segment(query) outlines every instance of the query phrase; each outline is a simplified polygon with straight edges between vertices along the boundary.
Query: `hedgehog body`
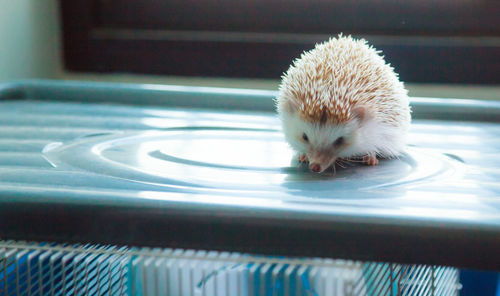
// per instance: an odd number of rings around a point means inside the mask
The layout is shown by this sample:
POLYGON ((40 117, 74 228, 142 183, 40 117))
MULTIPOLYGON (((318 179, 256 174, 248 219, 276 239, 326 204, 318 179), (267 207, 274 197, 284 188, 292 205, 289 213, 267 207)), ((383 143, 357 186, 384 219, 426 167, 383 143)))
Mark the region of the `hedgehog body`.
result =
POLYGON ((295 60, 283 77, 276 100, 278 113, 281 120, 285 137, 290 146, 299 153, 299 160, 309 160, 311 170, 321 172, 332 165, 339 158, 366 157, 367 164, 377 164, 376 157, 389 158, 397 157, 405 149, 406 135, 411 119, 407 92, 397 75, 373 47, 367 45, 366 40, 356 40, 349 36, 340 36, 315 46, 316 47, 295 60))

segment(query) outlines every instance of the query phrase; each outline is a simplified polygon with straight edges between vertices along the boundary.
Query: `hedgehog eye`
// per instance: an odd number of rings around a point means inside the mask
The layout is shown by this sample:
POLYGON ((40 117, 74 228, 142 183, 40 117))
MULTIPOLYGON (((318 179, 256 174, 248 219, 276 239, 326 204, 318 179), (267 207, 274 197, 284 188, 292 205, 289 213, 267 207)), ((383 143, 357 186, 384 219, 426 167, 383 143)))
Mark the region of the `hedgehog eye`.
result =
POLYGON ((302 134, 302 138, 305 142, 309 142, 309 140, 306 134, 304 133, 302 134))
POLYGON ((344 137, 340 137, 336 139, 333 144, 334 147, 338 147, 342 145, 344 142, 344 137))

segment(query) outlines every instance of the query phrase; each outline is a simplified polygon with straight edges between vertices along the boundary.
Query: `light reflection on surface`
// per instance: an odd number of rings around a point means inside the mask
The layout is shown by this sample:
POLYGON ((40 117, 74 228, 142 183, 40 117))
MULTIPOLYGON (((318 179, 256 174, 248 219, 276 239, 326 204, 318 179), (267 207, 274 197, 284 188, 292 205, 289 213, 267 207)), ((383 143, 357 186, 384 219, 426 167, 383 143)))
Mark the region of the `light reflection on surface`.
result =
POLYGON ((400 198, 400 200, 412 201, 412 203, 420 205, 438 205, 442 206, 447 205, 453 205, 453 203, 460 204, 463 206, 468 206, 475 205, 481 202, 477 199, 477 194, 469 193, 453 193, 425 190, 408 190, 405 195, 400 198))
POLYGON ((279 134, 266 137, 267 141, 258 140, 254 139, 260 133, 247 131, 229 131, 221 133, 220 131, 186 131, 177 138, 173 135, 167 134, 163 140, 142 141, 137 147, 135 153, 137 160, 135 166, 151 174, 172 178, 179 176, 189 176, 190 182, 203 182, 206 186, 215 185, 219 182, 223 184, 272 184, 284 182, 285 174, 280 173, 280 168, 289 164, 293 154, 284 142, 275 140, 280 138, 279 134), (274 170, 271 174, 254 170, 274 170), (211 184, 215 180, 219 180, 211 184))
POLYGON ((458 134, 471 133, 477 135, 485 132, 483 127, 484 123, 479 126, 474 123, 468 122, 464 124, 457 123, 456 125, 447 125, 444 127, 443 125, 435 124, 433 120, 421 120, 411 125, 410 130, 410 134, 412 138, 415 133, 428 133, 445 134, 460 133, 458 134), (429 124, 424 124, 425 122, 429 122, 429 124))
POLYGON ((284 201, 277 199, 250 197, 244 197, 234 198, 234 196, 223 196, 225 195, 218 196, 199 194, 195 195, 178 193, 169 193, 154 191, 143 191, 138 194, 143 198, 156 200, 182 202, 197 203, 223 205, 261 207, 267 207, 271 206, 275 207, 279 207, 283 205, 284 201))
POLYGON ((479 135, 457 135, 429 134, 413 133, 410 140, 417 143, 424 144, 441 143, 445 142, 448 144, 452 143, 460 146, 463 145, 468 146, 472 144, 480 143, 482 139, 479 135))
MULTIPOLYGON (((294 155, 279 132, 267 131, 232 130, 212 130, 195 129, 144 133, 134 136, 120 138, 93 146, 93 153, 100 158, 142 173, 144 182, 158 183, 158 177, 162 178, 167 185, 175 180, 184 186, 194 186, 223 192, 227 190, 237 190, 251 194, 257 192, 274 192, 269 198, 278 198, 285 195, 295 197, 299 196, 314 199, 376 199, 384 198, 410 201, 412 196, 411 190, 425 184, 430 187, 452 186, 463 178, 465 166, 459 162, 428 150, 409 148, 409 154, 395 160, 382 160, 378 167, 368 167, 354 165, 345 169, 337 168, 336 175, 332 172, 319 175, 311 173, 305 168, 301 168, 293 161, 294 155), (354 189, 356 194, 352 196, 354 189)), ((469 180, 462 188, 474 189, 475 183, 469 180)))
MULTIPOLYGON (((500 185, 488 178, 485 172, 498 176, 495 158, 488 159, 489 155, 484 149, 499 150, 494 146, 488 146, 481 150, 481 135, 469 135, 476 132, 472 127, 468 132, 460 133, 460 129, 449 128, 449 136, 430 136, 422 130, 442 130, 446 133, 446 128, 424 124, 414 124, 414 131, 409 138, 415 147, 408 148, 408 153, 398 159, 384 160, 376 167, 367 167, 355 164, 344 169, 338 168, 336 173, 314 174, 294 162, 294 155, 283 139, 281 132, 271 129, 250 129, 224 128, 233 119, 229 116, 210 128, 196 127, 180 114, 174 119, 142 118, 143 122, 167 128, 170 123, 190 128, 174 128, 170 130, 133 133, 84 139, 80 142, 59 146, 46 151, 47 158, 58 164, 63 163, 118 180, 130 180, 129 189, 137 188, 138 197, 160 201, 221 205, 323 213, 335 215, 410 217, 422 219, 446 219, 456 221, 463 221, 487 219, 500 222, 500 202, 497 197, 500 192, 500 185), (486 167, 478 167, 484 163, 486 167)), ((206 118, 199 117, 199 124, 207 124, 206 118)), ((248 117, 250 122, 257 118, 248 117)), ((487 134, 490 130, 482 130, 487 134)))
POLYGON ((479 218, 486 218, 481 214, 474 210, 460 209, 462 210, 453 209, 424 207, 420 208, 416 207, 401 207, 399 209, 402 216, 408 217, 431 218, 444 218, 462 220, 473 220, 479 218))
POLYGON ((207 139, 183 140, 174 140, 166 142, 157 142, 156 148, 165 155, 172 155, 184 159, 221 166, 242 167, 259 167, 268 169, 284 167, 289 162, 293 155, 284 142, 269 141, 265 142, 253 139, 240 139, 238 142, 231 139, 215 139, 205 138, 207 139))
POLYGON ((276 125, 276 120, 272 117, 260 115, 256 115, 255 113, 248 114, 244 113, 240 113, 236 114, 224 112, 211 112, 209 113, 201 111, 182 111, 182 109, 164 110, 152 109, 148 109, 143 111, 144 114, 149 116, 140 119, 143 120, 151 117, 155 117, 165 119, 182 119, 187 120, 196 119, 209 120, 212 122, 218 122, 227 121, 235 123, 260 122, 273 123, 273 125, 276 125))
POLYGON ((464 106, 487 107, 493 107, 497 108, 497 105, 495 101, 486 101, 467 99, 463 99, 445 98, 447 99, 439 98, 435 98, 427 97, 423 98, 417 97, 412 97, 411 100, 412 103, 422 103, 427 104, 432 103, 443 106, 464 106))
POLYGON ((215 122, 208 120, 195 119, 191 120, 174 119, 154 118, 145 118, 141 120, 143 124, 152 128, 163 128, 161 129, 189 126, 202 126, 200 127, 206 126, 215 127, 219 126, 222 127, 226 127, 246 129, 252 129, 275 128, 275 126, 267 125, 261 123, 257 123, 247 124, 241 123, 215 122))
POLYGON ((277 125, 275 118, 267 116, 261 116, 253 114, 235 114, 219 112, 220 113, 209 113, 198 111, 187 112, 179 110, 172 110, 168 111, 164 110, 145 110, 144 113, 150 116, 141 118, 141 122, 145 125, 154 128, 170 128, 184 126, 189 126, 193 127, 198 126, 215 127, 236 128, 249 129, 253 128, 260 129, 275 129, 279 128, 279 124, 277 125))
POLYGON ((230 88, 212 87, 194 86, 172 85, 150 84, 139 84, 138 87, 149 90, 156 90, 169 91, 184 92, 190 94, 202 93, 205 96, 216 94, 226 94, 240 96, 245 95, 266 96, 275 97, 277 92, 273 91, 253 89, 242 89, 230 88))
MULTIPOLYGON (((233 207, 238 207, 260 209, 274 209, 280 211, 290 211, 300 213, 304 215, 345 215, 354 213, 360 218, 364 217, 377 216, 388 218, 404 219, 425 221, 438 220, 444 219, 462 223, 467 223, 471 221, 478 220, 492 222, 497 221, 499 225, 497 210, 493 207, 482 206, 478 208, 476 207, 459 207, 442 205, 433 203, 421 203, 413 205, 407 201, 403 203, 389 200, 385 203, 379 204, 364 203, 363 211, 358 211, 360 209, 356 200, 345 200, 341 203, 333 204, 330 207, 322 203, 310 202, 305 203, 302 197, 291 197, 279 199, 262 198, 243 196, 236 197, 233 195, 186 194, 158 192, 154 191, 143 191, 138 194, 143 198, 153 200, 203 205, 219 205, 233 207), (401 204, 401 206, 394 208, 390 205, 401 204)), ((435 198, 439 198, 439 196, 429 192, 428 193, 435 198)), ((426 192, 420 192, 418 196, 425 196, 426 192)), ((474 198, 472 195, 467 198, 463 195, 462 199, 474 198)))

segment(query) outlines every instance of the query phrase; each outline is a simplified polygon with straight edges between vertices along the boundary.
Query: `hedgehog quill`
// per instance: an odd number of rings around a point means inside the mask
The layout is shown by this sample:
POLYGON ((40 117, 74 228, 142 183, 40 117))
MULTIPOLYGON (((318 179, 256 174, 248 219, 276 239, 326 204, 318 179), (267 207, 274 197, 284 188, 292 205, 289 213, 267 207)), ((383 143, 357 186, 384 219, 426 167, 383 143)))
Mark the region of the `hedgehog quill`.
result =
POLYGON ((288 143, 298 154, 299 162, 309 162, 310 171, 320 173, 333 166, 337 160, 361 159, 366 165, 377 165, 380 158, 396 158, 404 151, 406 144, 406 136, 411 120, 409 101, 406 90, 391 66, 385 62, 383 56, 363 39, 356 40, 350 36, 340 36, 316 45, 314 49, 304 53, 294 61, 288 70, 283 76, 276 99, 277 110, 282 123, 283 132, 288 143))

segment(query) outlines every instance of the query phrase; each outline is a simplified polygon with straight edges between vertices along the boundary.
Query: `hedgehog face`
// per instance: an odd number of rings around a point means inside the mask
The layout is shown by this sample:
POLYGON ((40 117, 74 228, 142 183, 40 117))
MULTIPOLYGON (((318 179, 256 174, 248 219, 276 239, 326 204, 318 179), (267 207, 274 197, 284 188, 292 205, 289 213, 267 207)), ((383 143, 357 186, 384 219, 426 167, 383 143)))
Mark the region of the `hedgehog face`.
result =
POLYGON ((285 112, 282 115, 283 129, 286 139, 293 149, 306 155, 309 161, 311 170, 319 173, 332 166, 337 158, 351 156, 352 151, 356 149, 355 145, 359 125, 357 120, 353 120, 349 121, 344 124, 314 123, 302 120, 296 113, 292 114, 285 112))

